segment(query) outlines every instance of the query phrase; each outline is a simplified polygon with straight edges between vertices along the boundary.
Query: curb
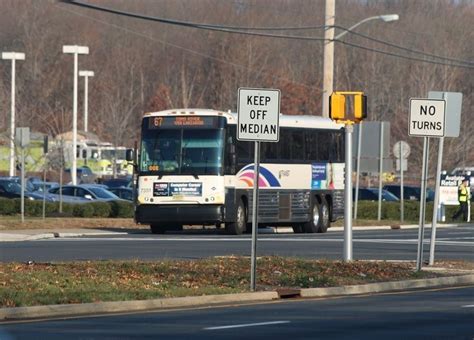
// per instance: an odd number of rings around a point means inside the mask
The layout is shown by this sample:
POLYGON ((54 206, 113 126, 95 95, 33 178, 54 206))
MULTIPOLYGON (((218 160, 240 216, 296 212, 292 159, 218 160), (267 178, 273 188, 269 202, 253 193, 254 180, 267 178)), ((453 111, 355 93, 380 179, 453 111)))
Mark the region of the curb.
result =
POLYGON ((267 302, 292 297, 312 298, 317 297, 344 296, 418 289, 450 286, 451 287, 474 284, 474 274, 467 275, 427 279, 413 280, 377 283, 337 287, 321 288, 296 289, 285 293, 274 291, 201 296, 130 301, 106 302, 78 304, 67 304, 43 306, 0 308, 0 320, 4 321, 43 318, 63 317, 126 312, 134 312, 159 309, 208 306, 214 306, 226 303, 259 302, 267 302))
POLYGON ((279 298, 277 292, 270 291, 268 292, 260 292, 233 294, 214 295, 190 297, 168 298, 146 300, 124 301, 90 303, 78 304, 67 304, 43 306, 0 308, 0 320, 14 320, 53 317, 60 317, 98 314, 141 311, 159 309, 200 306, 215 305, 226 303, 251 302, 273 301, 279 298))
POLYGON ((430 288, 448 286, 452 287, 465 285, 474 284, 474 274, 458 276, 426 279, 399 281, 367 284, 325 288, 310 288, 301 290, 301 297, 321 297, 345 295, 357 295, 371 293, 375 293, 396 291, 417 289, 424 288, 430 288))

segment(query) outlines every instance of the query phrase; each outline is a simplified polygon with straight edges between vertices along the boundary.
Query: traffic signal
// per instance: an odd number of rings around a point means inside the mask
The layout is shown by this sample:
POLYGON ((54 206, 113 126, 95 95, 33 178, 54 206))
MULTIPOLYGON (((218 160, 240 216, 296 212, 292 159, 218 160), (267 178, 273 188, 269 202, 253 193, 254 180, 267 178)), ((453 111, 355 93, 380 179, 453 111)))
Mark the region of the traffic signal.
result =
POLYGON ((354 95, 354 117, 356 121, 360 121, 367 118, 367 96, 366 96, 362 94, 356 94, 358 95, 354 95))
POLYGON ((345 118, 345 97, 343 94, 333 93, 330 97, 330 104, 329 106, 330 118, 334 120, 344 120, 345 118))
POLYGON ((330 97, 329 114, 330 118, 335 121, 340 123, 344 122, 348 124, 357 123, 367 118, 367 98, 362 92, 348 91, 337 91, 332 93, 330 97), (348 103, 348 109, 352 109, 350 112, 346 113, 346 96, 351 96, 352 100, 348 103))

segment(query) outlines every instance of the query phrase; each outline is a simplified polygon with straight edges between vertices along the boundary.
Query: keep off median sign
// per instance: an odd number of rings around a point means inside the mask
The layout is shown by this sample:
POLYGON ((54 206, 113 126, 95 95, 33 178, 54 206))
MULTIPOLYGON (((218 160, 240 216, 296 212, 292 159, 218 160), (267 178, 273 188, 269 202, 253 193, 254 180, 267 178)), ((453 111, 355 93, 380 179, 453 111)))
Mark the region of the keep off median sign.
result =
POLYGON ((280 102, 280 90, 275 89, 239 88, 238 95, 238 123, 237 140, 248 141, 279 142, 279 124, 280 102))
POLYGON ((444 137, 445 133, 445 110, 446 104, 445 100, 429 99, 419 99, 411 98, 410 103, 409 130, 409 136, 430 137, 444 137))

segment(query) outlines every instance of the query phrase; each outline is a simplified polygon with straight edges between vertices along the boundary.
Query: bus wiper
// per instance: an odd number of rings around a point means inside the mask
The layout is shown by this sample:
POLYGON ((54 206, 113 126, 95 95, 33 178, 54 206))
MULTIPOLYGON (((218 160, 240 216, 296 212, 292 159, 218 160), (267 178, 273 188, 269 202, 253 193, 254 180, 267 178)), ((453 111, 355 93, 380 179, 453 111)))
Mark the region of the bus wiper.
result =
POLYGON ((191 174, 195 179, 199 179, 199 177, 197 173, 193 173, 191 174))

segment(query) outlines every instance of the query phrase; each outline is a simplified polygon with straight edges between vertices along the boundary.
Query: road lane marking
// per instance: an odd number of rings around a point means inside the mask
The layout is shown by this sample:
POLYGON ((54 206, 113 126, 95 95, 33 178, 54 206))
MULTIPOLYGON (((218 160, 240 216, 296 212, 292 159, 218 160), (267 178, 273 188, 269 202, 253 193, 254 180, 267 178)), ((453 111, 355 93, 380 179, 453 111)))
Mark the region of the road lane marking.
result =
POLYGON ((460 306, 463 308, 474 308, 474 305, 462 305, 464 306, 460 306))
MULTIPOLYGON (((249 238, 211 238, 207 237, 203 238, 199 238, 195 237, 191 238, 169 237, 155 238, 151 237, 147 238, 138 238, 126 237, 114 238, 106 237, 102 238, 94 237, 67 237, 61 238, 34 240, 42 243, 50 241, 57 242, 63 241, 72 242, 99 241, 122 242, 128 241, 147 242, 197 242, 195 241, 208 242, 212 241, 221 242, 248 242, 252 240, 249 238)), ((343 238, 323 238, 319 239, 311 238, 260 238, 258 242, 343 242, 343 238)), ((371 243, 394 244, 399 244, 412 245, 417 243, 418 239, 353 239, 353 243, 371 243)), ((474 246, 474 242, 458 241, 436 241, 437 245, 456 246, 463 246, 470 247, 474 246)), ((425 240, 423 244, 429 244, 429 240, 425 240)))
POLYGON ((204 328, 204 330, 215 330, 226 329, 239 328, 250 327, 263 326, 270 325, 283 324, 287 324, 291 322, 289 321, 273 321, 269 322, 253 323, 246 324, 228 325, 224 326, 208 327, 204 328))

